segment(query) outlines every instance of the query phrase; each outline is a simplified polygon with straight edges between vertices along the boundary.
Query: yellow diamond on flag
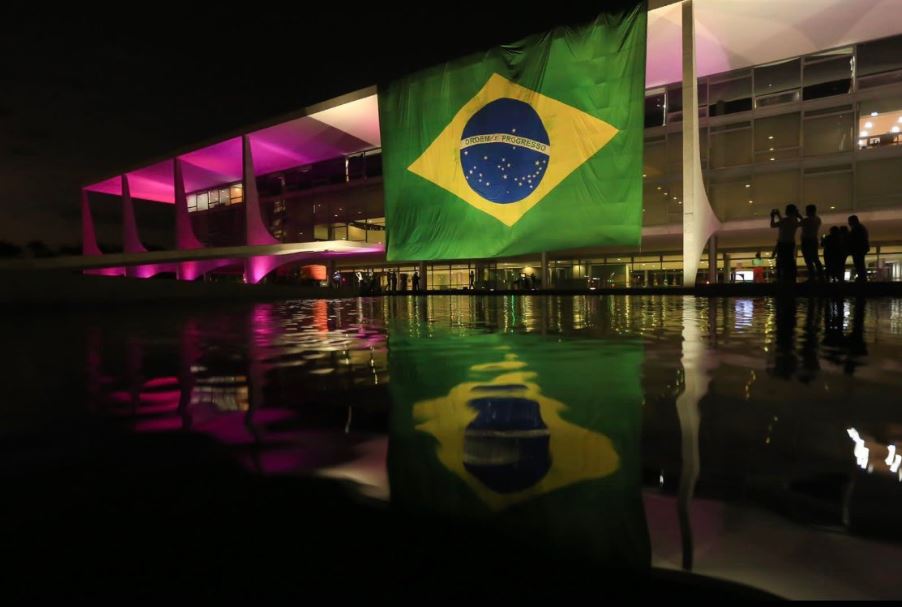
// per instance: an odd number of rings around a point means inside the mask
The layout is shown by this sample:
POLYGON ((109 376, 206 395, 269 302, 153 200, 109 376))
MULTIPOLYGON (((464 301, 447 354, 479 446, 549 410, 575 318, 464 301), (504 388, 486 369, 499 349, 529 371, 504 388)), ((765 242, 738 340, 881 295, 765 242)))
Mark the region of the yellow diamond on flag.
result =
POLYGON ((459 110, 451 121, 408 170, 428 180, 508 226, 512 226, 541 201, 569 175, 603 148, 618 132, 615 127, 583 111, 515 83, 494 73, 479 92, 459 110))

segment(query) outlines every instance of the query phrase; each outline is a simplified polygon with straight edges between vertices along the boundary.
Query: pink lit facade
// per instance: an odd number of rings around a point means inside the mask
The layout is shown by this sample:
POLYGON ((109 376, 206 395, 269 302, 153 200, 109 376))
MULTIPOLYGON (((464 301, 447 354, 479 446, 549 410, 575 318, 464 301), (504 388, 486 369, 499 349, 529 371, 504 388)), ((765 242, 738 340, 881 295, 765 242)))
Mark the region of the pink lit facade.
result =
MULTIPOLYGON (((305 112, 302 116, 211 144, 85 187, 82 194, 83 255, 93 257, 102 255, 94 227, 91 198, 98 193, 107 205, 111 195, 121 203, 123 253, 129 256, 129 266, 92 269, 88 273, 148 278, 164 272, 183 280, 196 280, 205 274, 225 268, 243 273, 245 282, 256 284, 279 267, 309 261, 317 264, 348 256, 370 258, 384 255, 384 217, 380 206, 359 204, 354 200, 362 191, 364 199, 371 200, 374 187, 379 188, 379 175, 373 170, 368 183, 346 187, 351 180, 348 173, 368 158, 372 167, 380 149, 377 100, 374 91, 365 91, 335 107, 305 112), (167 263, 134 264, 134 258, 149 253, 142 242, 135 212, 135 200, 174 205, 175 248, 179 251, 198 252, 197 258, 167 263), (310 223, 287 234, 283 219, 287 205, 312 208, 310 223), (296 253, 254 254, 255 248, 292 243, 323 242, 322 251, 308 246, 296 253), (243 248, 236 257, 210 259, 201 252, 202 248, 243 248), (311 183, 301 183, 307 175, 311 183)), ((322 276, 321 270, 308 274, 322 276)))

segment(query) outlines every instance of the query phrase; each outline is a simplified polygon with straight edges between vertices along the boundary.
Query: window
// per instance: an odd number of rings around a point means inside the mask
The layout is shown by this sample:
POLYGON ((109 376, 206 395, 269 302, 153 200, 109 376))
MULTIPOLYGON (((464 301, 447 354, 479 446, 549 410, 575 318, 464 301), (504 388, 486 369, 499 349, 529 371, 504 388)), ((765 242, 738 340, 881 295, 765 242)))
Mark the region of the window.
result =
POLYGON ((235 184, 230 187, 230 203, 234 204, 243 202, 243 184, 235 184))
POLYGON ((756 101, 756 107, 764 107, 799 101, 800 96, 801 74, 801 59, 795 59, 779 63, 755 68, 754 74, 756 101))
POLYGON ((902 36, 895 37, 859 44, 858 49, 856 69, 858 80, 858 88, 863 89, 902 81, 902 36))
POLYGON ((902 96, 888 96, 862 102, 859 108, 858 143, 860 149, 902 144, 902 96))
POLYGON ((208 199, 208 204, 210 209, 214 208, 219 206, 219 194, 218 190, 213 190, 207 193, 208 199))
POLYGON ((852 207, 852 177, 851 166, 847 166, 813 169, 806 170, 803 179, 803 186, 804 194, 803 205, 814 204, 818 207, 819 213, 824 214, 834 212, 850 211, 852 207))
POLYGON ((643 173, 646 178, 652 179, 664 175, 666 162, 666 153, 665 136, 645 140, 644 149, 644 166, 643 173))
POLYGON ((749 178, 717 180, 712 181, 709 188, 709 196, 712 207, 720 220, 725 221, 748 218, 752 216, 753 210, 750 206, 751 194, 751 187, 749 178))
POLYGON ((229 188, 219 189, 219 201, 221 205, 226 205, 230 204, 230 199, 229 188))
POLYGON ((803 73, 803 99, 807 100, 848 93, 851 91, 853 58, 851 46, 811 56, 805 58, 803 73))
POLYGON ((208 210, 208 192, 205 192, 197 194, 197 211, 204 211, 208 210))
POLYGON ((853 114, 850 106, 846 106, 805 113, 803 131, 804 143, 804 155, 809 156, 842 152, 848 152, 852 150, 852 130, 853 114))
MULTIPOLYGON (((682 86, 678 84, 667 88, 667 116, 666 120, 667 124, 682 121, 683 100, 682 97, 682 86)), ((707 87, 706 83, 700 81, 697 88, 699 111, 699 116, 703 117, 707 115, 707 87)))
POLYGON ((752 163, 752 131, 750 121, 710 128, 710 136, 711 145, 710 154, 710 168, 722 168, 752 163))
POLYGON ((755 120, 755 162, 769 162, 782 159, 799 157, 800 114, 792 113, 773 117, 755 120))
POLYGON ((878 208, 902 204, 902 181, 898 178, 902 173, 902 157, 880 159, 864 161, 857 163, 855 177, 855 187, 856 209, 878 208))
POLYGON ((751 75, 746 73, 730 79, 717 82, 711 81, 709 85, 709 106, 708 110, 711 117, 752 110, 752 102, 751 75))
POLYGON ((665 106, 665 95, 663 89, 658 89, 646 92, 645 103, 645 128, 649 128, 663 126, 664 122, 665 106))
POLYGON ((800 174, 798 170, 794 170, 755 175, 751 179, 752 204, 746 203, 749 208, 753 209, 752 215, 758 217, 767 217, 771 209, 778 208, 782 213, 786 205, 791 203, 797 205, 800 198, 800 174))
POLYGON ((197 196, 194 194, 189 194, 186 198, 189 212, 193 212, 197 210, 197 196))
POLYGON ((801 60, 797 58, 791 60, 755 68, 754 72, 755 82, 755 96, 769 95, 799 88, 801 83, 801 60))
POLYGON ((644 189, 643 198, 643 225, 661 225, 680 222, 682 215, 681 199, 682 195, 682 182, 663 184, 655 186, 648 186, 644 189))

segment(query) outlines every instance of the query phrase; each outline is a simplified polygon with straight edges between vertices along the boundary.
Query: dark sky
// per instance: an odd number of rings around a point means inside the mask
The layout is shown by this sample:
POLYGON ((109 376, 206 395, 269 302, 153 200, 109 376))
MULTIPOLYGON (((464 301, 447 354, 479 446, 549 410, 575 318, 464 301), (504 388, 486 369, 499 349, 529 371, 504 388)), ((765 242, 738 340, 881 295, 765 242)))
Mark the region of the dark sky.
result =
POLYGON ((0 208, 0 240, 21 244, 37 239, 54 246, 80 244, 79 187, 182 147, 263 120, 471 52, 563 24, 589 20, 599 8, 546 10, 553 5, 522 4, 489 10, 482 6, 425 2, 412 9, 395 9, 388 3, 372 3, 368 9, 349 2, 332 3, 336 8, 309 10, 299 1, 295 10, 244 3, 242 11, 222 4, 201 9, 159 3, 125 4, 97 12, 46 7, 41 13, 6 7, 0 9, 4 32, 0 37, 0 182, 3 198, 0 208))

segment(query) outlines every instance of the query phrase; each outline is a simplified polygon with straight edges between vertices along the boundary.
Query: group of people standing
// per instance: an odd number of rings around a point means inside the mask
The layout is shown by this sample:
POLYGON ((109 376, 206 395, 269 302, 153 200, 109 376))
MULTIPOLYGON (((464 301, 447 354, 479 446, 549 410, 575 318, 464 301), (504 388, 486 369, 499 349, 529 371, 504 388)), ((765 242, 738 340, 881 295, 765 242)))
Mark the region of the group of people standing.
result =
POLYGON ((810 281, 843 282, 846 263, 849 256, 852 257, 857 282, 865 282, 867 278, 865 256, 870 248, 867 230, 855 214, 848 217, 848 226, 832 226, 827 234, 821 237, 820 232, 822 222, 815 205, 808 205, 802 218, 795 204, 788 204, 785 210, 785 215, 781 215, 778 209, 771 210, 771 227, 779 229, 775 252, 777 281, 783 283, 795 283, 797 274, 796 255, 796 232, 801 230, 800 245, 810 281), (819 251, 823 247, 823 264, 819 251))

